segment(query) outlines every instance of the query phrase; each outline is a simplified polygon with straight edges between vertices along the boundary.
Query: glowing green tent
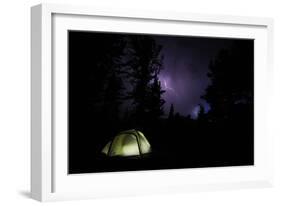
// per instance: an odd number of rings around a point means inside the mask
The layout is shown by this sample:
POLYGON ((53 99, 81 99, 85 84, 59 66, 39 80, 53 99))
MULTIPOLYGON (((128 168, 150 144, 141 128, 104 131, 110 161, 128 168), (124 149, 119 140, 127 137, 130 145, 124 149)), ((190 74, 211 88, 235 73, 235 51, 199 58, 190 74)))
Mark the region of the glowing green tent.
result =
POLYGON ((123 157, 134 156, 142 156, 143 154, 147 154, 151 152, 151 147, 145 136, 144 136, 142 132, 132 129, 134 130, 129 130, 121 132, 116 136, 111 140, 113 141, 108 142, 104 148, 103 147, 102 153, 108 156, 119 156, 123 157))

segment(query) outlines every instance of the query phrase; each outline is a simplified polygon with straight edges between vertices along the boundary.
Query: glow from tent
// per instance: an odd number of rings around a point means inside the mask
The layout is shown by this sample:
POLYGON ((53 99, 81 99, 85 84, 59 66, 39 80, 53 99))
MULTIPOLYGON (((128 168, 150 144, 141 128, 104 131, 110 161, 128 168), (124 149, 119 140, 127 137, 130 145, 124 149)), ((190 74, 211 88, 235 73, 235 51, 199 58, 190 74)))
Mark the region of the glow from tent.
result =
POLYGON ((141 151, 142 154, 145 154, 151 152, 151 147, 149 143, 145 137, 142 132, 139 131, 138 133, 139 135, 139 139, 141 151))
POLYGON ((122 151, 120 155, 121 156, 128 156, 139 155, 139 149, 137 144, 133 142, 131 142, 127 144, 122 147, 122 151))
POLYGON ((112 141, 108 142, 102 150, 101 152, 109 156, 123 156, 121 157, 130 156, 138 156, 142 154, 146 154, 151 152, 151 147, 149 143, 145 137, 144 134, 139 131, 133 130, 127 130, 129 131, 124 131, 117 135, 112 141))

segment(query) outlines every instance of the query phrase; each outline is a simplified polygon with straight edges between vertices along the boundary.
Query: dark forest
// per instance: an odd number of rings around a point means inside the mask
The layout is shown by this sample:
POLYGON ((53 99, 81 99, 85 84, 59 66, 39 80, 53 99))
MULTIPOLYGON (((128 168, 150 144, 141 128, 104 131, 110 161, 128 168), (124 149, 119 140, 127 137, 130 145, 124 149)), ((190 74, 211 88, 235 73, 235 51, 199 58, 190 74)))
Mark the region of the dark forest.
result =
POLYGON ((254 40, 246 39, 233 39, 198 37, 114 33, 69 31, 68 36, 68 170, 70 174, 83 173, 145 170, 232 166, 254 165, 254 40), (146 156, 127 158, 114 158, 103 155, 101 152, 105 145, 120 132, 133 129, 142 132, 151 146, 151 153, 146 156))

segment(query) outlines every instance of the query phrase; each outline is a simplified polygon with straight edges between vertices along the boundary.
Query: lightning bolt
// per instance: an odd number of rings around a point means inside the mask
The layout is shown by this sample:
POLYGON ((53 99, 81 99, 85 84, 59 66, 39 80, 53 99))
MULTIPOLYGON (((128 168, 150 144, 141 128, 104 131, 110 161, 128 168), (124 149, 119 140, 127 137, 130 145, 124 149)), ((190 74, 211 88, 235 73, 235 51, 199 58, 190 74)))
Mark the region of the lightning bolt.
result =
POLYGON ((163 81, 164 85, 164 89, 170 91, 176 95, 177 97, 177 94, 174 89, 168 86, 166 80, 164 79, 163 81))

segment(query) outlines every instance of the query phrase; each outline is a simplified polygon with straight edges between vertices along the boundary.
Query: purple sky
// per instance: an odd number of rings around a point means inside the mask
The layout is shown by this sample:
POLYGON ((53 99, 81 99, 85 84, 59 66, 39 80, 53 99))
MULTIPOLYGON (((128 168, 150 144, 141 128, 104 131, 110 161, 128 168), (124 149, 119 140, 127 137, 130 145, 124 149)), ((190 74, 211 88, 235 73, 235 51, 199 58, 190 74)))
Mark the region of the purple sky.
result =
POLYGON ((231 39, 207 38, 180 37, 160 36, 156 36, 155 39, 157 43, 163 46, 162 51, 164 58, 164 70, 162 70, 159 76, 162 88, 167 91, 163 95, 166 102, 165 105, 165 113, 167 116, 171 104, 173 103, 174 105, 175 112, 179 112, 182 115, 190 115, 195 119, 199 110, 199 103, 208 111, 210 109, 208 104, 200 98, 205 92, 206 87, 211 83, 207 76, 209 61, 214 58, 220 49, 225 48, 229 48, 233 42, 231 39))

